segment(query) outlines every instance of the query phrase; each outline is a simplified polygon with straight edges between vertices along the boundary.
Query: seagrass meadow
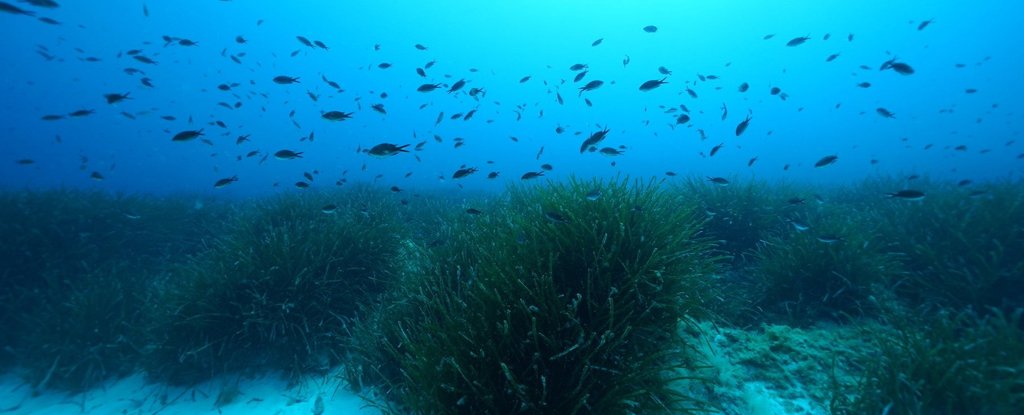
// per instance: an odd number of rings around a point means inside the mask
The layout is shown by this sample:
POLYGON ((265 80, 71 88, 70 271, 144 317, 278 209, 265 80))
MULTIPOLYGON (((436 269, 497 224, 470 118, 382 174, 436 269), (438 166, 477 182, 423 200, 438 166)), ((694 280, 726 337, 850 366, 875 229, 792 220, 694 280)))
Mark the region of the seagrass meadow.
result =
POLYGON ((1024 60, 1020 39, 1024 3, 1014 1, 509 0, 301 0, 0 0, 0 415, 998 415, 1024 415, 1024 60))
POLYGON ((82 394, 141 372, 147 382, 190 388, 218 379, 218 408, 241 404, 226 396, 243 381, 276 373, 292 387, 312 378, 359 397, 374 410, 398 414, 775 413, 1013 413, 1024 402, 1023 371, 1024 195, 1020 183, 992 182, 970 190, 938 182, 920 183, 929 196, 919 200, 893 199, 878 191, 897 185, 889 178, 832 188, 755 181, 724 186, 692 180, 618 178, 606 180, 577 178, 508 187, 504 192, 461 195, 422 193, 409 198, 372 186, 290 193, 239 202, 183 196, 157 198, 72 190, 3 192, 1 235, 5 282, 2 301, 3 369, 19 376, 32 391, 82 394))

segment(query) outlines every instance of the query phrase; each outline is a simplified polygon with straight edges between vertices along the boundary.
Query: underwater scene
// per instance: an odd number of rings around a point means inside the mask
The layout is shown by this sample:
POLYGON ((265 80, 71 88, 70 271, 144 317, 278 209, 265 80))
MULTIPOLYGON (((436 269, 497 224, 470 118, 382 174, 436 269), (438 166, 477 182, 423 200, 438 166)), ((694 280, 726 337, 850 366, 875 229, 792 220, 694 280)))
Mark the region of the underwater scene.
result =
POLYGON ((891 1, 539 1, 1 0, 0 138, 0 414, 459 414, 1016 415, 1024 413, 1024 92, 1023 6, 1015 2, 891 1))

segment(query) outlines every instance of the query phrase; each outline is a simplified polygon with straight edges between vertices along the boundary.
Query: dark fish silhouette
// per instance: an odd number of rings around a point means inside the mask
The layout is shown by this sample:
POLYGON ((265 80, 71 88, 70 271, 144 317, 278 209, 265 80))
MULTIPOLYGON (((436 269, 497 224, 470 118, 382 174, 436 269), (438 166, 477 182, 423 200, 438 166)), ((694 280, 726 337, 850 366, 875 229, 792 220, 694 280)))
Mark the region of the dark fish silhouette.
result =
POLYGON ((751 120, 752 120, 752 116, 748 115, 744 120, 739 123, 735 129, 735 134, 737 137, 743 134, 748 127, 751 120))
POLYGON ((649 80, 641 84, 639 88, 640 91, 649 91, 655 89, 664 84, 669 83, 665 80, 668 78, 663 78, 660 80, 649 80))
POLYGON ((808 39, 809 41, 810 37, 805 36, 803 37, 797 37, 792 39, 786 43, 786 46, 791 47, 793 47, 798 46, 804 44, 808 39))
POLYGON ((833 154, 834 155, 828 155, 823 157, 817 161, 814 165, 815 168, 819 168, 827 166, 834 164, 838 160, 838 156, 833 154))

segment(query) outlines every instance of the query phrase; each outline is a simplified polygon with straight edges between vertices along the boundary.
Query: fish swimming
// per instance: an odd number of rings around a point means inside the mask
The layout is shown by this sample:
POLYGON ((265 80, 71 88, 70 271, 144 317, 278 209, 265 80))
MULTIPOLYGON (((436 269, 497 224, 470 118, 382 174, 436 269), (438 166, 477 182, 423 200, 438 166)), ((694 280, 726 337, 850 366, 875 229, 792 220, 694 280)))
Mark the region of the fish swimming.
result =
POLYGON ((213 186, 215 188, 222 188, 226 186, 239 180, 237 175, 227 178, 223 178, 216 181, 213 186))
POLYGON ((641 84, 639 88, 640 91, 649 91, 655 89, 664 84, 669 83, 665 80, 668 78, 663 78, 660 80, 649 80, 641 84))
POLYGON ((404 149, 410 145, 408 144, 399 146, 394 144, 386 143, 381 143, 371 148, 368 152, 369 155, 377 157, 387 157, 396 155, 403 152, 409 152, 404 149))
POLYGON ((292 77, 281 75, 282 76, 277 76, 273 78, 273 82, 279 84, 285 85, 288 84, 299 83, 299 77, 292 77))
POLYGON ((738 137, 742 135, 748 127, 750 122, 752 119, 752 115, 748 115, 745 119, 738 124, 735 129, 735 135, 738 137))
POLYGON ((804 44, 808 39, 809 41, 810 37, 803 36, 805 37, 797 37, 792 39, 786 43, 786 46, 791 47, 793 47, 798 46, 804 44))
POLYGON ((418 92, 430 92, 442 87, 442 84, 421 84, 417 89, 418 92))
POLYGON ((827 166, 834 164, 838 160, 838 156, 833 154, 834 155, 828 155, 823 157, 817 161, 814 165, 815 168, 819 168, 827 166))
POLYGON ((595 145, 605 139, 610 130, 606 128, 605 129, 592 133, 581 145, 580 150, 580 154, 582 154, 589 148, 595 145))
POLYGON ((332 121, 343 121, 352 117, 352 113, 347 113, 340 111, 328 111, 321 113, 321 117, 327 120, 332 121))
POLYGON ((719 186, 727 186, 731 183, 728 180, 722 177, 708 177, 707 180, 712 183, 719 186))
POLYGON ((176 134, 172 137, 172 141, 179 142, 192 140, 203 135, 203 130, 202 129, 198 130, 188 130, 180 132, 176 134))
POLYGON ((600 80, 594 80, 589 82, 584 86, 579 88, 579 95, 582 96, 582 93, 594 90, 599 88, 605 83, 600 80))
POLYGON ((461 168, 455 171, 452 176, 452 179, 460 179, 468 176, 479 171, 475 168, 471 167, 469 168, 461 168))
POLYGON ((291 150, 284 149, 274 153, 274 157, 280 160, 290 160, 298 158, 302 158, 302 152, 295 152, 291 150))
POLYGON ((925 193, 921 191, 907 189, 909 190, 901 190, 894 192, 885 194, 890 198, 909 200, 921 200, 925 198, 925 193))

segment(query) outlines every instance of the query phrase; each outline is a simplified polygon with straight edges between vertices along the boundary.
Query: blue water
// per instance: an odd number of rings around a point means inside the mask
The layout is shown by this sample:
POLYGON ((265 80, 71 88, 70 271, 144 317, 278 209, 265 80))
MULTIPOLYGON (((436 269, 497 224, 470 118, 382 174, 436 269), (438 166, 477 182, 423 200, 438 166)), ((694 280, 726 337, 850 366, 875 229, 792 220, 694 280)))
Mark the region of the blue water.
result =
POLYGON ((293 190, 304 172, 314 173, 313 188, 366 181, 408 189, 500 189, 546 163, 554 167, 544 177, 679 174, 843 184, 878 175, 922 175, 955 181, 1019 178, 1024 164, 1019 134, 1024 56, 1018 34, 1024 11, 1016 2, 773 2, 751 1, 662 2, 524 1, 511 2, 309 1, 64 1, 54 10, 8 0, 10 4, 61 23, 48 24, 28 16, 0 13, 0 88, 2 92, 0 185, 7 189, 67 187, 150 193, 199 192, 238 197, 293 190), (584 138, 606 126, 611 131, 600 147, 625 146, 625 154, 614 158, 578 150, 584 138), (382 142, 414 145, 426 141, 421 150, 381 159, 359 152, 382 142), (415 91, 422 83, 452 84, 461 78, 468 84, 458 93, 415 91), (669 68, 668 84, 647 93, 637 90, 642 81, 662 78, 658 66, 669 68), (201 129, 211 143, 170 141, 177 132, 201 129), (912 76, 878 68, 893 57, 914 67, 912 76), (303 152, 302 160, 260 159, 283 148, 303 152), (335 123, 320 118, 321 111, 353 112, 353 119, 335 123), (666 109, 687 106, 692 121, 680 126, 666 109), (95 110, 93 115, 49 121, 40 118, 82 109, 95 110), (569 66, 587 63, 587 77, 575 84, 569 66), (197 46, 164 45, 163 35, 195 41, 197 46), (130 99, 110 106, 103 98, 108 93, 129 93, 130 99), (463 165, 480 171, 456 182, 450 176, 463 165), (579 95, 578 88, 590 80, 604 80, 602 88, 579 95), (295 36, 323 41, 330 50, 305 47, 295 36), (743 136, 736 137, 735 127, 749 113, 753 118, 743 136), (158 64, 144 64, 125 53, 135 48, 158 64), (298 84, 280 85, 271 81, 280 74, 300 78, 298 84), (835 154, 838 162, 820 169, 813 166, 819 158, 835 154), (237 174, 239 181, 215 190, 213 182, 237 174), (802 46, 785 46, 791 38, 810 37, 802 46), (487 91, 478 101, 468 95, 470 87, 487 91), (448 118, 476 109, 471 121, 448 118), (414 70, 435 60, 423 79, 414 70), (893 119, 875 113, 879 106, 896 114, 893 119), (344 92, 333 90, 321 77, 339 83, 344 92), (240 84, 227 92, 216 89, 221 83, 240 84), (235 145, 239 135, 250 135, 251 142, 235 145), (751 86, 745 94, 736 89, 744 81, 751 86), (369 108, 380 102, 386 116, 369 108), (465 146, 454 148, 454 138, 464 138, 465 146), (125 68, 137 68, 145 74, 126 74, 125 68), (789 96, 770 95, 773 86, 789 96), (701 81, 697 74, 719 78, 701 81))

